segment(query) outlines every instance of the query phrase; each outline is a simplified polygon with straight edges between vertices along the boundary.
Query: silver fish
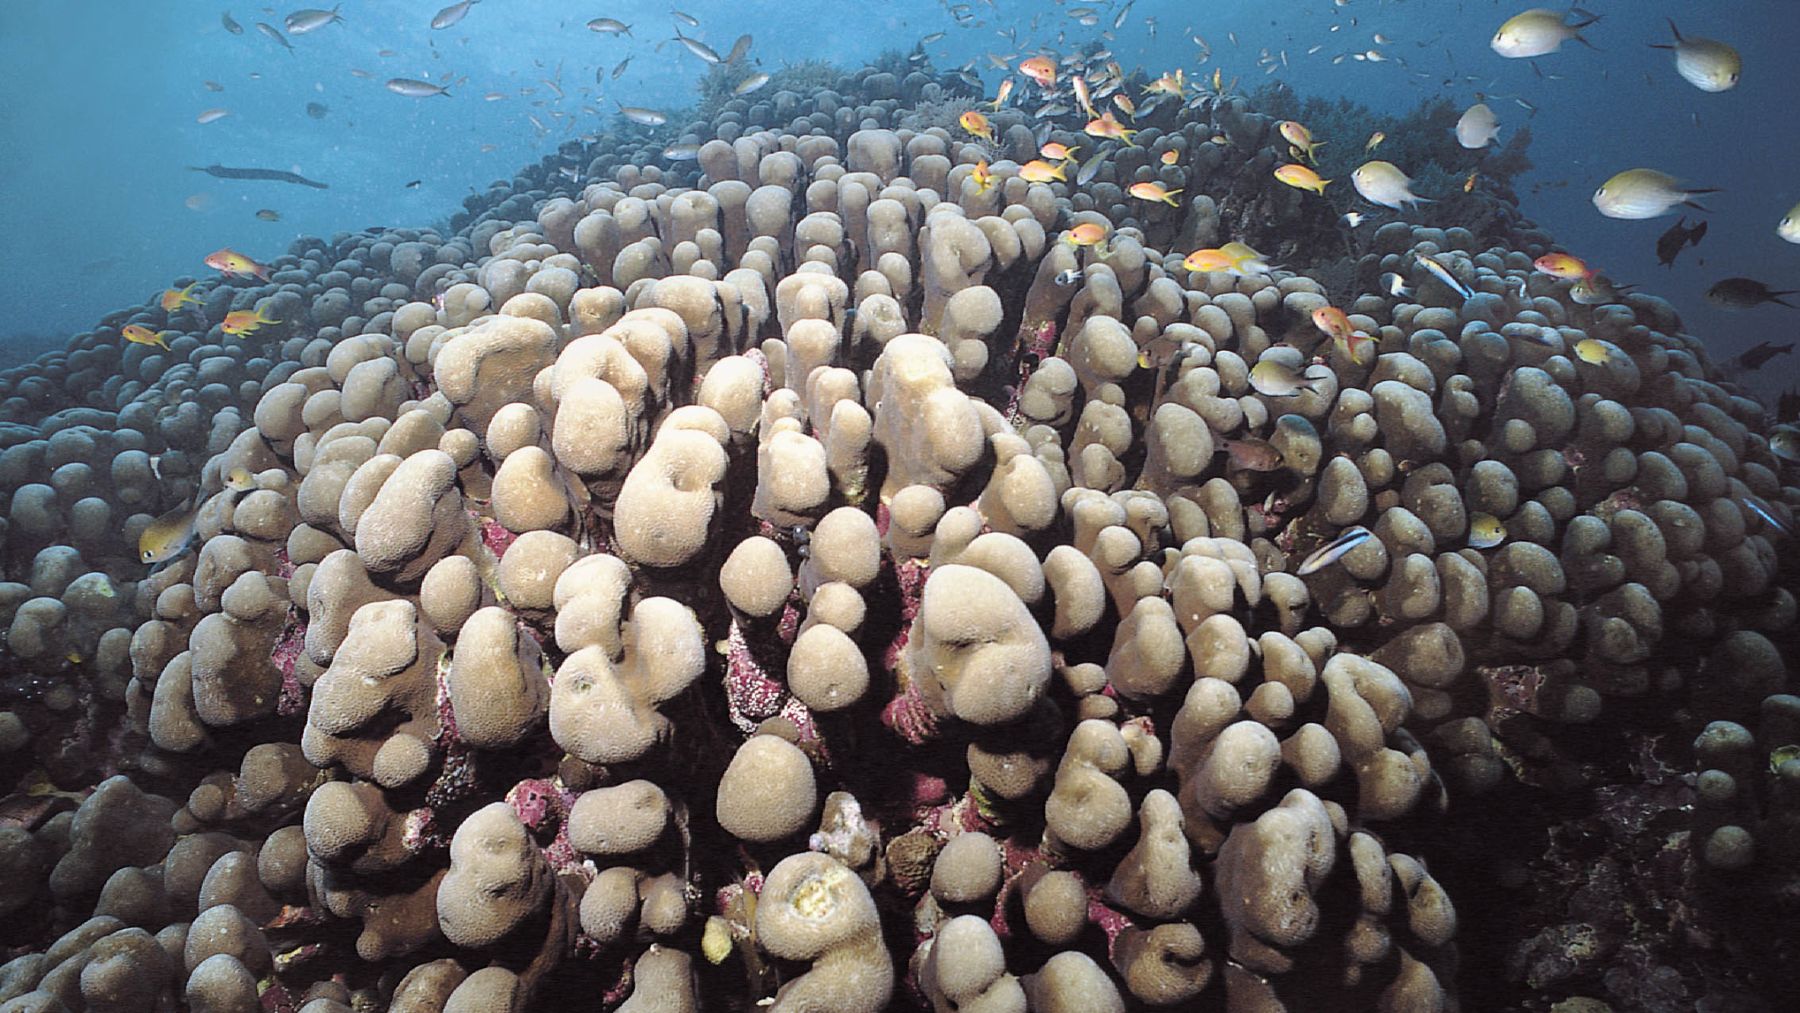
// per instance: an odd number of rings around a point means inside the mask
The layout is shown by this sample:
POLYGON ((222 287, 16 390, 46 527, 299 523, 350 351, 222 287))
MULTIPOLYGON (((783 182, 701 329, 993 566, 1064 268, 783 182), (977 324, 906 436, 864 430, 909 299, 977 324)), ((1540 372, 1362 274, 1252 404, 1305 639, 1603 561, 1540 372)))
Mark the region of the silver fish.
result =
POLYGON ((639 107, 627 107, 620 105, 619 110, 621 115, 632 122, 648 126, 659 126, 667 123, 667 117, 664 113, 651 109, 639 107))
POLYGON ((664 157, 673 161, 692 160, 697 159, 700 144, 671 144, 664 148, 662 153, 664 157))
POLYGON ((747 77, 736 85, 733 89, 734 96, 741 96, 753 93, 768 84, 771 79, 771 74, 764 72, 758 72, 747 77))
POLYGON ((698 19, 693 16, 678 10, 671 10, 669 13, 675 18, 690 27, 699 27, 700 23, 698 19))
POLYGON ((623 60, 612 68, 610 74, 610 78, 614 80, 618 79, 625 71, 631 61, 632 57, 628 56, 623 60))
POLYGON ((627 36, 631 34, 629 26, 614 18, 596 18, 585 23, 588 29, 597 33, 615 35, 623 34, 627 36))
POLYGON ((1415 254, 1415 261, 1441 282, 1454 291, 1465 300, 1473 298, 1473 292, 1442 264, 1433 258, 1420 254, 1415 254))
POLYGON ((244 31, 243 27, 233 19, 228 12, 221 12, 221 24, 228 32, 234 35, 241 35, 244 31))
POLYGON ((450 93, 443 87, 427 82, 413 79, 401 78, 393 78, 386 82, 387 89, 398 94, 409 97, 429 97, 439 95, 450 97, 450 93))
POLYGON ((294 50, 292 46, 279 30, 264 22, 257 22, 254 27, 263 34, 276 42, 293 54, 294 50))
POLYGON ((338 13, 338 4, 328 10, 316 9, 303 9, 287 14, 283 25, 290 34, 301 35, 323 27, 333 22, 342 22, 343 18, 338 13))
POLYGON ((690 52, 709 64, 719 64, 725 61, 718 53, 702 42, 698 40, 682 35, 678 30, 674 40, 679 42, 690 52))
POLYGON ((1336 562, 1357 546, 1373 536, 1368 528, 1359 525, 1346 530, 1307 557, 1296 571, 1296 576, 1303 577, 1311 575, 1336 562))
POLYGON ((1054 277, 1055 284, 1061 287, 1069 287, 1080 281, 1083 277, 1083 272, 1080 268, 1065 269, 1054 277))
POLYGON ((1104 152, 1096 152, 1081 164, 1077 172, 1076 181, 1077 185, 1085 185, 1093 180, 1097 175, 1104 162, 1104 152))
POLYGON ((462 0, 438 11, 430 21, 430 28, 436 30, 446 29, 455 25, 465 18, 471 7, 479 0, 462 0))
POLYGON ((1389 272, 1382 275, 1379 281, 1380 287, 1391 296, 1398 298, 1409 298, 1413 294, 1411 289, 1407 288, 1404 283, 1404 279, 1397 273, 1389 272))

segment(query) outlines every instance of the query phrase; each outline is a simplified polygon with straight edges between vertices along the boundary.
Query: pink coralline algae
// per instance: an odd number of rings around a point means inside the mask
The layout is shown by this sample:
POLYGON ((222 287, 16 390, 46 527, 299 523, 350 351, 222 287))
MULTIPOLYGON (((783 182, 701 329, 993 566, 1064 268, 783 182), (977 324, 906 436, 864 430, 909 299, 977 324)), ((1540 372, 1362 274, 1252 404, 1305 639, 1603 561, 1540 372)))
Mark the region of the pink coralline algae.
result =
POLYGON ((307 623, 301 618, 297 608, 290 606, 284 629, 271 651, 271 660, 282 675, 281 689, 276 712, 283 717, 304 713, 307 705, 306 691, 299 683, 295 673, 296 664, 304 646, 307 623))
POLYGON ((496 559, 503 557, 504 553, 517 538, 517 534, 511 531, 492 518, 480 517, 477 521, 483 544, 491 551, 496 559))

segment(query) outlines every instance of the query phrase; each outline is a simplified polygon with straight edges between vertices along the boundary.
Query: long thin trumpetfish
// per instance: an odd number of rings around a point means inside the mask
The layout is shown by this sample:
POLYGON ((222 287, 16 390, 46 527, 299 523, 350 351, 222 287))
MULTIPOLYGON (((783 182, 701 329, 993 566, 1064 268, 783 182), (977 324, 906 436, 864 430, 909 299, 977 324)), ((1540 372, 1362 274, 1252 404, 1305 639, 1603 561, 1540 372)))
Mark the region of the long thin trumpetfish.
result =
POLYGON ((203 172, 218 178, 275 181, 299 184, 320 189, 328 189, 328 184, 309 179, 292 172, 258 168, 234 168, 216 164, 204 167, 188 166, 190 170, 203 172))

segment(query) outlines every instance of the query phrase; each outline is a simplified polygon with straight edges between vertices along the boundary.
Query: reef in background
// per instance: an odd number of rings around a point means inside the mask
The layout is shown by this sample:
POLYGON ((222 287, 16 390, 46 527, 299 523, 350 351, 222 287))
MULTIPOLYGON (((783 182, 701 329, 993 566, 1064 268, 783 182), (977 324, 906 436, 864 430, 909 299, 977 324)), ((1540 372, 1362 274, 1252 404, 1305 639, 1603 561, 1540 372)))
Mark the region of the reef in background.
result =
MULTIPOLYGON (((811 66, 742 99, 714 89, 704 119, 565 148, 469 200, 448 231, 396 229, 297 241, 265 282, 218 282, 183 316, 134 306, 0 382, 1 618, 8 626, 0 699, 0 927, 0 1009, 397 1009, 825 1009, 1358 1009, 1783 1008, 1794 937, 1769 926, 1794 907, 1800 700, 1786 691, 1796 612, 1787 534, 1799 501, 1762 406, 1721 383, 1669 304, 1644 293, 1593 306, 1530 266, 1553 242, 1518 216, 1503 187, 1524 146, 1485 164, 1490 186, 1349 229, 1332 202, 1276 183, 1278 110, 1362 143, 1367 113, 1218 94, 1150 111, 1082 187, 1021 179, 1043 140, 1022 112, 997 112, 991 145, 949 127, 968 84, 901 61, 850 73, 811 66), (195 550, 147 574, 135 550, 152 517, 192 502, 195 550), (1268 251, 1273 271, 1189 273, 1186 253, 1236 240, 1268 251), (1375 339, 1374 356, 1331 342, 1311 322, 1328 305, 1375 339), (1309 553, 1359 524, 1372 534, 1318 573, 1296 575, 1309 553), (241 341, 221 335, 224 313, 252 308, 277 321, 241 341), (166 350, 120 342, 126 323, 179 331, 166 350), (1291 395, 1258 390, 1262 364, 1306 381, 1291 395), (1144 181, 1184 190, 1175 207, 1128 197, 1144 181), (1376 284, 1391 272, 1416 288, 1403 298, 1376 284)), ((1424 182, 1466 171, 1431 106, 1388 133, 1424 182)))

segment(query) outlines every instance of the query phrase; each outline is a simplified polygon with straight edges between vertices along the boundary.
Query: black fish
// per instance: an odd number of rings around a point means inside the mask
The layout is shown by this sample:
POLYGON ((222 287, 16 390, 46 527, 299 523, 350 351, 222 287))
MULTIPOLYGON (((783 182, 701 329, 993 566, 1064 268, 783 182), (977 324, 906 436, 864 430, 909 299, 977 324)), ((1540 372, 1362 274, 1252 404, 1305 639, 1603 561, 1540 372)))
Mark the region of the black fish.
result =
POLYGON ((411 189, 416 189, 421 185, 422 181, 421 179, 415 179, 404 184, 404 188, 411 189))
POLYGON ((1705 236, 1709 222, 1703 221, 1692 227, 1686 227, 1684 216, 1659 237, 1656 243, 1656 252, 1660 264, 1664 266, 1672 266, 1681 250, 1688 246, 1697 246, 1705 236))
POLYGON ((323 189, 329 188, 327 184, 309 179, 292 172, 258 168, 234 168, 216 164, 203 167, 188 166, 189 170, 203 172, 218 178, 274 181, 292 183, 323 189))
POLYGON ((1784 345, 1775 346, 1765 340, 1736 358, 1736 364, 1745 369, 1756 369, 1777 355, 1791 353, 1796 346, 1796 342, 1790 342, 1784 345))
POLYGON ((1773 303, 1791 308, 1800 308, 1780 298, 1782 296, 1796 294, 1799 290, 1772 290, 1762 282, 1744 277, 1735 277, 1722 280, 1711 287, 1706 294, 1707 299, 1720 307, 1730 309, 1749 309, 1766 302, 1773 303))
POLYGON ((318 119, 322 119, 326 117, 329 111, 328 107, 323 104, 316 102, 308 102, 305 107, 305 111, 311 118, 318 119))

